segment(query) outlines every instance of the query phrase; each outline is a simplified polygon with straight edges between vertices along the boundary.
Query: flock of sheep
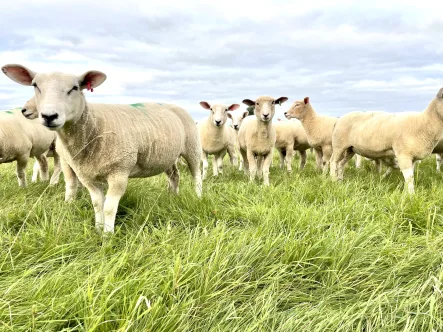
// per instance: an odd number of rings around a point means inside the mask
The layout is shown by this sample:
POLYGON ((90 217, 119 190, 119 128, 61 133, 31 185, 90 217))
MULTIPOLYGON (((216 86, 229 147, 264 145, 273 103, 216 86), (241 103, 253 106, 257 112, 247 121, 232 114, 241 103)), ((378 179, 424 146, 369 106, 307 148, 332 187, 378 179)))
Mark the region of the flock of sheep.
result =
POLYGON ((433 153, 437 155, 437 170, 439 170, 443 152, 443 87, 423 112, 394 114, 385 112, 351 112, 339 118, 317 114, 308 97, 295 101, 284 114, 289 121, 274 121, 275 107, 287 101, 288 97, 272 98, 265 95, 254 100, 242 100, 254 114, 239 109, 239 104, 230 105, 199 103, 210 115, 197 124, 186 110, 174 105, 158 103, 137 103, 132 105, 88 103, 83 93, 84 89, 92 91, 107 79, 103 72, 92 70, 78 76, 59 72, 37 73, 19 64, 9 64, 2 67, 2 72, 15 82, 34 87, 34 96, 20 109, 3 112, 0 116, 0 163, 16 161, 19 186, 26 187, 25 171, 29 158, 35 158, 32 181, 49 179, 47 157, 54 157, 54 171, 49 184, 56 184, 63 170, 66 187, 65 201, 74 200, 78 189, 82 185, 89 191, 95 214, 96 229, 113 232, 118 203, 126 190, 128 178, 147 177, 165 173, 169 180, 169 190, 178 194, 180 177, 177 163, 183 159, 193 177, 197 196, 202 196, 202 180, 207 177, 208 157, 213 154, 213 176, 223 172, 223 157, 228 154, 232 165, 239 166, 251 180, 262 176, 264 185, 269 185, 269 174, 274 148, 280 153, 280 167, 286 166, 288 172, 292 172, 292 159, 297 150, 300 154, 300 170, 304 168, 308 149, 315 150, 317 168, 334 180, 342 180, 346 163, 356 154, 356 166, 360 165, 362 157, 372 160, 380 173, 382 164, 387 166, 386 176, 395 168, 401 169, 408 192, 414 193, 414 164, 433 153), (229 117, 233 123, 230 127, 227 123, 229 117), (104 190, 106 183, 108 188, 105 197, 104 190))

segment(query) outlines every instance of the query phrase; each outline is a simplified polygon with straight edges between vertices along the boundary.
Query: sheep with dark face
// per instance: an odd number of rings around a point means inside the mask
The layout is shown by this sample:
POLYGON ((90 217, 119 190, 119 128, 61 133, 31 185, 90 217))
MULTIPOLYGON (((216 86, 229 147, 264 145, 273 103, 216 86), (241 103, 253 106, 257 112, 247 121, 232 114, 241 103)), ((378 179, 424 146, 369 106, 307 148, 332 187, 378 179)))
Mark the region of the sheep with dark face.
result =
POLYGON ((245 174, 249 175, 250 182, 254 181, 256 175, 263 176, 263 182, 265 186, 269 186, 269 170, 273 155, 273 151, 276 140, 276 132, 272 122, 273 117, 275 113, 275 104, 279 105, 289 99, 286 97, 281 97, 277 99, 267 96, 261 96, 254 101, 247 99, 243 100, 243 103, 249 106, 254 106, 254 110, 255 116, 247 117, 243 122, 238 134, 240 149, 244 163, 245 174))
MULTIPOLYGON (((41 123, 57 133, 57 149, 66 165, 70 167, 81 182, 89 191, 94 209, 96 226, 100 231, 103 227, 105 232, 113 232, 115 219, 120 199, 125 192, 129 178, 149 177, 164 173, 168 176, 170 190, 177 194, 180 177, 176 163, 179 157, 183 156, 195 181, 195 192, 201 197, 202 188, 200 168, 201 148, 196 124, 188 112, 174 105, 153 103, 141 103, 129 105, 88 103, 83 93, 84 89, 91 90, 101 85, 106 79, 106 75, 98 71, 88 71, 78 76, 59 72, 43 73, 36 73, 23 66, 15 64, 9 64, 2 67, 3 74, 23 85, 34 87, 36 105, 41 123), (108 188, 105 199, 103 188, 107 182, 108 188)), ((64 167, 65 180, 71 181, 70 176, 66 176, 64 167)))

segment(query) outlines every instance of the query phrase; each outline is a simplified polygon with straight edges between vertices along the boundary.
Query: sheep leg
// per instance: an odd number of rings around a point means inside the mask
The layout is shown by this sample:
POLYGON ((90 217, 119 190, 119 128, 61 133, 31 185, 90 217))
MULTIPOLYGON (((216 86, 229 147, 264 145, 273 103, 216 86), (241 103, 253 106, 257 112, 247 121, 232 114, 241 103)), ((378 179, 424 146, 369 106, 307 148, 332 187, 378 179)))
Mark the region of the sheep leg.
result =
POLYGON ((404 177, 405 183, 405 191, 406 189, 409 194, 414 194, 414 165, 411 158, 410 158, 406 156, 399 156, 398 159, 398 164, 401 171, 404 177))
POLYGON ((25 173, 26 168, 29 158, 29 154, 27 155, 23 155, 18 158, 17 157, 16 174, 18 181, 19 186, 23 188, 27 186, 26 177, 26 171, 25 173))
POLYGON ((286 161, 287 172, 291 173, 292 171, 292 162, 294 155, 294 151, 293 146, 289 146, 286 151, 285 161, 286 161))
POLYGON ((194 179, 195 186, 195 190, 198 198, 201 198, 202 194, 202 176, 200 170, 200 162, 199 157, 195 156, 193 154, 189 155, 185 155, 183 156, 187 163, 188 164, 188 168, 190 172, 194 179))
MULTIPOLYGON (((344 170, 346 165, 352 158, 355 154, 355 152, 351 149, 347 149, 346 151, 345 149, 344 155, 341 161, 338 163, 336 173, 339 180, 343 180, 344 174, 344 170)), ((331 167, 331 173, 332 171, 332 165, 331 167)))
POLYGON ((437 153, 436 156, 436 171, 439 172, 441 168, 442 158, 443 154, 441 154, 437 153))
POLYGON ((330 159, 332 155, 332 147, 330 146, 326 146, 322 148, 323 157, 322 155, 323 167, 323 175, 327 175, 328 173, 330 163, 330 159))
POLYGON ((392 167, 388 166, 386 172, 382 175, 382 179, 386 178, 388 175, 392 173, 393 169, 392 167))
POLYGON ((361 168, 362 160, 362 156, 358 154, 356 154, 355 157, 355 167, 357 168, 361 168))
POLYGON ((269 180, 270 167, 273 155, 271 151, 270 153, 269 152, 263 159, 263 177, 264 181, 263 182, 265 186, 269 186, 270 185, 269 180))
POLYGON ((236 166, 238 166, 238 161, 236 151, 235 145, 228 145, 227 151, 229 155, 230 159, 231 165, 236 166))
POLYGON ((283 151, 284 150, 278 149, 277 150, 279 154, 280 162, 280 168, 282 169, 284 168, 285 156, 285 155, 283 151))
POLYGON ((39 164, 37 161, 38 160, 35 160, 33 168, 33 172, 31 181, 34 183, 37 182, 40 169, 39 164))
POLYGON ((227 150, 224 150, 218 155, 217 160, 217 164, 218 172, 219 174, 223 174, 223 159, 226 154, 227 150))
POLYGON ((321 170, 323 168, 322 161, 323 154, 321 149, 315 149, 316 161, 316 166, 318 170, 321 170))
MULTIPOLYGON (((339 176, 339 168, 341 163, 345 158, 345 154, 346 148, 344 148, 334 147, 331 159, 330 166, 330 175, 332 180, 335 181, 342 180, 344 171, 342 172, 341 173, 341 179, 339 176)), ((344 166, 343 164, 343 168, 344 170, 344 166)))
POLYGON ((209 165, 208 160, 208 154, 203 151, 202 154, 202 161, 203 167, 202 165, 203 170, 202 177, 203 180, 206 179, 207 175, 207 170, 209 165))
MULTIPOLYGON (((380 173, 382 172, 382 164, 380 160, 379 159, 375 159, 377 160, 374 160, 374 163, 376 167, 377 172, 380 173)), ((391 170, 388 174, 393 171, 392 170, 392 168, 391 170)), ((390 166, 388 169, 389 171, 390 166)))
POLYGON ((54 185, 58 183, 61 171, 60 159, 60 155, 54 150, 53 152, 54 166, 53 173, 50 180, 50 185, 54 185))
POLYGON ((306 164, 307 160, 307 155, 306 151, 299 151, 300 157, 300 162, 299 169, 302 170, 303 170, 306 164))
POLYGON ((256 161, 257 159, 257 175, 258 179, 261 179, 263 175, 263 162, 264 156, 260 155, 258 155, 256 161))
MULTIPOLYGON (((105 200, 103 205, 104 225, 103 229, 106 234, 108 232, 113 233, 114 231, 114 225, 120 199, 124 194, 126 190, 128 182, 128 175, 119 173, 108 176, 108 189, 105 200)), ((178 189, 178 181, 177 183, 177 191, 178 189)))
POLYGON ((178 169, 176 164, 174 162, 174 165, 169 169, 165 171, 165 172, 168 177, 169 183, 169 188, 168 186, 169 191, 175 194, 178 194, 179 192, 179 188, 180 176, 179 169, 178 169))
POLYGON ((73 201, 76 197, 79 181, 75 173, 72 168, 68 165, 64 158, 60 158, 60 162, 61 168, 63 172, 65 183, 65 201, 68 202, 73 201))
POLYGON ((247 151, 240 149, 244 166, 244 172, 246 176, 249 176, 249 164, 247 155, 247 151))
MULTIPOLYGON (((248 148, 247 155, 247 162, 249 166, 249 168, 248 166, 249 172, 250 182, 252 182, 256 179, 255 178, 257 171, 257 162, 254 153, 249 149, 248 148)), ((245 164, 246 166, 246 162, 245 160, 245 164)))
POLYGON ((35 157, 38 163, 39 163, 40 173, 40 177, 42 181, 47 181, 49 178, 49 170, 47 158, 45 154, 41 154, 43 155, 37 156, 35 157))
POLYGON ((99 184, 87 181, 84 184, 88 191, 90 195, 95 214, 95 226, 98 231, 100 231, 103 226, 104 222, 104 217, 103 213, 104 201, 103 187, 99 184))

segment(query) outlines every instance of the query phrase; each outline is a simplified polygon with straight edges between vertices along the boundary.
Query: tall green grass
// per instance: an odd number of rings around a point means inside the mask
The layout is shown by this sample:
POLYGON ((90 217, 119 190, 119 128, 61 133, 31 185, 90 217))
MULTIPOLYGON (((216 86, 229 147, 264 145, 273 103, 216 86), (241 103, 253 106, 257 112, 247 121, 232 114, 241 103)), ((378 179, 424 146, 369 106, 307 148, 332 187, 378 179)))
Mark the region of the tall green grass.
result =
MULTIPOLYGON (((263 187, 260 181, 250 185, 244 175, 225 162, 225 173, 217 178, 208 178, 204 183, 204 196, 201 201, 196 198, 188 171, 181 167, 180 195, 174 197, 168 193, 166 176, 144 179, 131 179, 126 193, 120 203, 114 235, 104 240, 95 230, 93 211, 88 193, 83 189, 74 203, 64 203, 64 180, 54 187, 40 182, 23 189, 18 187, 13 164, 0 165, 0 331, 340 331, 443 331, 443 260, 442 173, 436 173, 432 156, 416 167, 416 194, 411 197, 403 193, 403 178, 398 171, 383 181, 369 161, 358 171, 351 160, 342 183, 333 183, 314 168, 314 156, 310 155, 306 169, 299 173, 296 159, 292 175, 279 169, 276 157, 271 170, 271 187, 263 187)), ((31 166, 27 176, 30 183, 31 166)))

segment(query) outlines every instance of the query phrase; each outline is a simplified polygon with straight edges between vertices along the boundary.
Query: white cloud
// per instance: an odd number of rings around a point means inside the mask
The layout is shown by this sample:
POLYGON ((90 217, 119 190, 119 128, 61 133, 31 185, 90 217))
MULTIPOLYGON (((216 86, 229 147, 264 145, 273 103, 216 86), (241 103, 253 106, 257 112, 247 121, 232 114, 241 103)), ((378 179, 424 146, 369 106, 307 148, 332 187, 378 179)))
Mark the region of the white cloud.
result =
MULTIPOLYGON (((260 95, 287 96, 290 100, 277 109, 277 116, 282 117, 284 112, 294 100, 309 96, 318 111, 325 114, 340 115, 352 110, 368 110, 381 109, 387 111, 422 110, 442 85, 442 74, 440 37, 443 31, 442 4, 434 1, 375 1, 367 2, 346 0, 332 1, 248 1, 230 0, 215 2, 166 0, 155 2, 105 0, 65 2, 50 0, 29 1, 16 0, 10 3, 0 2, 0 10, 9 14, 3 16, 0 25, 0 65, 8 63, 20 63, 38 71, 57 70, 80 74, 89 69, 101 70, 109 76, 106 82, 87 96, 89 101, 131 103, 146 100, 175 103, 189 110, 196 119, 208 114, 197 104, 201 100, 239 103, 246 98, 255 98, 260 95)), ((0 74, 0 109, 21 106, 32 94, 32 89, 18 85, 0 74)))

